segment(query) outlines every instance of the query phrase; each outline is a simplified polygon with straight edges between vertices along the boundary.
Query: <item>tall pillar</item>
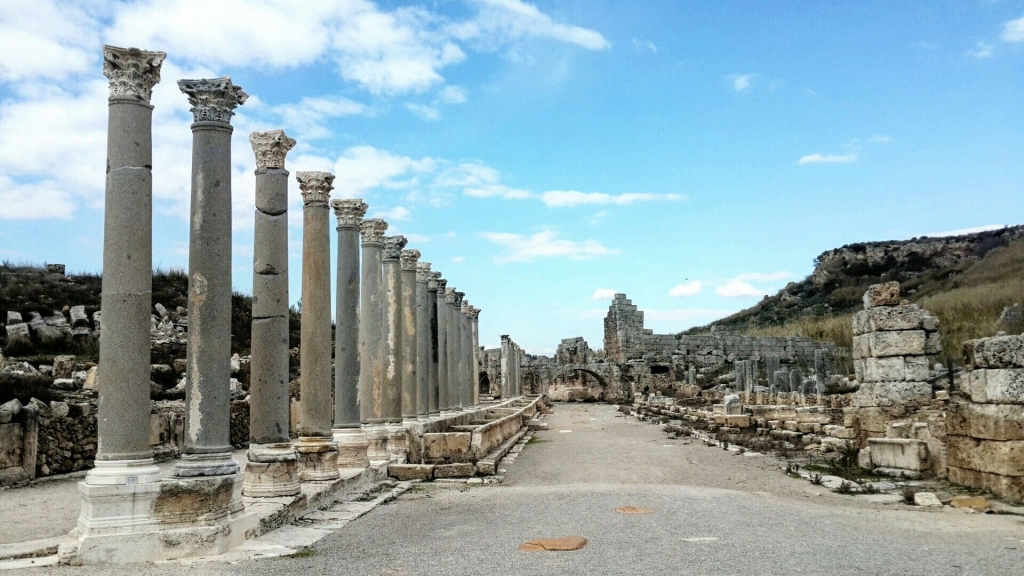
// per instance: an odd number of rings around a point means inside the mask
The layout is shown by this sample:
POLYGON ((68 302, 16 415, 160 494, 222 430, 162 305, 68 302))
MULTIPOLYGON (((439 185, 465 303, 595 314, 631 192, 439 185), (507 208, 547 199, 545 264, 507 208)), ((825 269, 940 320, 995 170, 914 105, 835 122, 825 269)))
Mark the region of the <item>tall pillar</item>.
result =
POLYGON ((502 400, 508 399, 511 389, 510 378, 511 360, 510 356, 511 352, 511 343, 508 335, 501 335, 500 364, 500 375, 501 383, 500 387, 502 400))
POLYGON ((473 405, 472 398, 472 342, 471 323, 469 317, 469 313, 472 308, 468 301, 464 299, 458 314, 461 329, 462 345, 461 349, 462 367, 461 373, 462 377, 462 382, 460 386, 463 407, 468 409, 473 405))
POLYGON ((253 314, 251 338, 250 413, 248 463, 245 469, 244 496, 273 497, 294 495, 300 492, 297 464, 298 456, 289 439, 289 329, 288 248, 288 172, 285 168, 285 156, 297 143, 286 135, 282 129, 266 132, 252 132, 250 139, 256 158, 253 293, 253 314))
POLYGON ((233 131, 230 121, 234 109, 246 101, 248 95, 226 77, 212 79, 180 80, 178 86, 188 97, 194 117, 192 128, 193 138, 189 262, 188 334, 187 353, 184 441, 182 458, 176 462, 175 475, 184 477, 235 474, 240 468, 231 456, 230 431, 230 389, 232 266, 231 136, 233 131))
POLYGON ((362 468, 369 464, 367 455, 368 441, 361 427, 359 396, 360 361, 359 352, 360 258, 360 227, 368 206, 361 199, 339 199, 331 202, 337 221, 337 239, 338 251, 336 273, 335 355, 334 422, 333 437, 338 446, 338 468, 362 468))
POLYGON ((128 493, 138 484, 159 482, 160 478, 149 443, 150 397, 150 328, 152 277, 152 106, 150 102, 152 87, 160 81, 160 68, 167 54, 136 49, 103 46, 103 73, 109 80, 108 123, 102 289, 101 304, 105 317, 100 346, 99 366, 105 383, 100 389, 97 413, 98 443, 95 467, 89 471, 81 487, 83 511, 78 525, 87 530, 93 522, 91 501, 93 486, 122 485, 128 493))
POLYGON ((337 445, 333 440, 333 407, 331 319, 330 266, 329 198, 335 176, 329 172, 299 171, 297 177, 303 200, 303 251, 300 350, 300 407, 299 438, 295 445, 299 456, 300 479, 304 481, 330 481, 338 478, 337 445))
POLYGON ((460 343, 458 326, 456 322, 456 301, 459 293, 453 288, 447 288, 446 293, 446 316, 445 320, 447 343, 446 347, 448 368, 447 387, 448 407, 450 413, 460 412, 460 399, 458 391, 459 379, 459 349, 460 343))
POLYGON ((438 350, 438 406, 440 415, 447 415, 450 411, 450 405, 448 397, 448 383, 449 379, 448 362, 449 358, 448 353, 448 313, 449 307, 447 303, 448 293, 446 286, 448 280, 438 277, 437 282, 438 289, 436 302, 437 306, 438 350))
POLYGON ((432 271, 428 273, 427 294, 429 342, 428 392, 428 409, 430 417, 436 417, 440 415, 439 395, 440 391, 439 382, 440 339, 439 332, 438 305, 442 298, 439 292, 440 272, 432 271))
POLYGON ((478 320, 481 309, 472 306, 470 313, 472 344, 472 363, 471 367, 472 379, 472 403, 475 407, 480 404, 480 380, 479 376, 480 362, 479 329, 478 320))
POLYGON ((401 252, 407 242, 405 236, 386 236, 384 240, 383 262, 384 334, 382 341, 384 365, 384 418, 386 424, 389 458, 393 462, 404 462, 407 451, 405 431, 402 425, 402 352, 401 344, 402 332, 401 266, 400 261, 401 252))
POLYGON ((359 401, 361 420, 368 442, 367 456, 370 464, 379 464, 388 461, 386 433, 384 426, 384 367, 381 344, 384 338, 384 309, 383 305, 382 268, 384 237, 388 225, 383 219, 366 219, 361 223, 362 257, 359 333, 359 401))
POLYGON ((402 380, 401 393, 401 414, 404 422, 416 421, 418 396, 417 369, 418 356, 417 333, 417 263, 421 255, 420 251, 413 249, 402 250, 400 257, 401 265, 401 373, 402 380))
POLYGON ((416 272, 415 314, 416 326, 416 336, 415 340, 416 350, 416 416, 418 421, 424 421, 429 418, 430 408, 430 351, 431 345, 429 309, 429 299, 428 281, 431 264, 426 262, 418 262, 416 272))

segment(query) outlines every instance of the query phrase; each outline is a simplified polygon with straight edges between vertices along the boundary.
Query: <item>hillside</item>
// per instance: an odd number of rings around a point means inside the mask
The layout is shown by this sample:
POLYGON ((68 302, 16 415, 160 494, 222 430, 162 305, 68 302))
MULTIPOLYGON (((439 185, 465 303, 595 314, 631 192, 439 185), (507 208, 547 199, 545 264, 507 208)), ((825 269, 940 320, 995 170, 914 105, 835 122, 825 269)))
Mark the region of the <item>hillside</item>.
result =
MULTIPOLYGON (((968 339, 995 334, 999 330, 1021 331, 1019 326, 1000 326, 998 319, 1004 308, 1024 301, 1024 225, 961 236, 852 244, 824 252, 816 259, 814 272, 802 281, 791 283, 774 296, 766 296, 759 304, 711 324, 730 327, 755 335, 803 335, 849 347, 851 339, 851 315, 861 308, 861 297, 870 284, 894 280, 901 282, 904 297, 924 307, 939 317, 944 347, 943 362, 959 364, 961 343, 968 339)), ((707 329, 710 325, 686 331, 695 332, 707 329)))

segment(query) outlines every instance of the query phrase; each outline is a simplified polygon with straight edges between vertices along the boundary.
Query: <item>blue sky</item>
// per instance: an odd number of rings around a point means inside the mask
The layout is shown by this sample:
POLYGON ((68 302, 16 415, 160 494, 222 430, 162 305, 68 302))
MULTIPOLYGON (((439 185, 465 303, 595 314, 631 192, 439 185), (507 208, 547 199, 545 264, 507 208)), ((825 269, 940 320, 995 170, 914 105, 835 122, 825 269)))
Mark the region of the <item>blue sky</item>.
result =
MULTIPOLYGON (((647 326, 661 332, 681 330, 739 310, 810 272, 815 255, 854 241, 894 239, 1024 222, 1024 1, 995 0, 950 2, 686 2, 678 0, 484 0, 287 2, 266 0, 60 3, 49 0, 0 0, 0 259, 65 263, 75 272, 101 268, 107 86, 99 60, 103 43, 167 51, 162 80, 154 92, 154 265, 187 267, 190 115, 176 79, 228 75, 252 96, 234 118, 234 285, 251 290, 254 159, 247 138, 250 131, 282 128, 300 143, 288 156, 288 170, 323 169, 337 173, 335 197, 362 197, 479 308, 482 345, 496 345, 505 332, 533 353, 552 353, 560 338, 583 335, 595 349, 602 346, 602 319, 612 292, 626 292, 647 314, 647 326)), ((293 178, 291 213, 292 300, 300 294, 301 200, 293 178)))

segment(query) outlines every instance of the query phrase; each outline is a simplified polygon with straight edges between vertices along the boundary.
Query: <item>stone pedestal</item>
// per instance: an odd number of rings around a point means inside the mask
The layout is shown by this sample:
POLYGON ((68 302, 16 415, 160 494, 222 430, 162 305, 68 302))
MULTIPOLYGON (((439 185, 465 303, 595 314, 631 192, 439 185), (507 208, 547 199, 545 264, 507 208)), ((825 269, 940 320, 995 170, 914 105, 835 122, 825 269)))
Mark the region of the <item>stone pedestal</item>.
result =
POLYGON ((388 458, 390 462, 401 464, 406 463, 408 452, 408 439, 407 432, 402 423, 389 423, 386 425, 388 458))
POLYGON ((250 445, 248 452, 248 462, 245 469, 245 478, 243 486, 243 495, 251 497, 270 497, 291 496, 299 494, 300 490, 299 474, 297 465, 298 455, 291 442, 274 444, 250 445))
POLYGON ((331 440, 320 437, 299 437, 294 446, 298 456, 299 480, 304 481, 331 481, 339 478, 338 465, 338 445, 331 440))
POLYGON ((363 429, 359 428, 335 428, 333 437, 337 447, 337 459, 339 468, 363 468, 369 465, 368 451, 369 447, 369 441, 363 429))
POLYGON ((363 429, 367 442, 367 457, 371 466, 382 464, 390 461, 390 455, 388 451, 388 432, 383 423, 365 425, 363 429))

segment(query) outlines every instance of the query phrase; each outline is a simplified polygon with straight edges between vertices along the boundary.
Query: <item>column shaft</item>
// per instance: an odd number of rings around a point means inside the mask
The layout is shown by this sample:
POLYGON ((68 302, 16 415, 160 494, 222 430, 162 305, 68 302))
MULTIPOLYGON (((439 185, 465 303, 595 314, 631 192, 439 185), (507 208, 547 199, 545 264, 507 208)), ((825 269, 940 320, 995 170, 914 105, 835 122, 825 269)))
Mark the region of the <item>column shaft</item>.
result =
POLYGON ((424 420, 428 417, 430 410, 430 337, 428 277, 431 264, 424 262, 417 263, 415 300, 416 338, 416 415, 419 420, 424 420))
POLYGON ((403 250, 401 254, 401 364, 401 414, 403 421, 416 420, 418 394, 417 381, 417 364, 418 356, 416 316, 416 295, 417 291, 416 276, 416 265, 420 255, 419 250, 403 250))
POLYGON ((448 353, 448 313, 446 280, 440 279, 438 283, 439 288, 436 303, 436 315, 438 334, 438 410, 443 413, 450 410, 450 404, 448 398, 448 385, 449 377, 448 362, 449 358, 448 353))
POLYGON ((440 414, 440 374, 439 363, 441 355, 441 350, 439 327, 439 303, 443 298, 439 290, 440 272, 431 272, 428 277, 428 294, 427 298, 430 344, 429 358, 428 385, 430 390, 428 400, 430 416, 436 416, 440 414))
POLYGON ((402 384, 402 350, 401 346, 402 334, 402 313, 400 252, 405 243, 405 238, 401 236, 390 236, 385 238, 383 265, 384 297, 384 336, 383 340, 385 369, 384 374, 384 420, 389 423, 400 423, 402 416, 402 404, 401 400, 402 384))
POLYGON ((447 356, 448 376, 446 381, 447 386, 448 410, 457 411, 460 401, 458 390, 459 378, 459 332, 455 314, 455 305, 456 291, 452 288, 448 288, 446 295, 446 328, 447 344, 446 348, 447 356))
POLYGON ((359 401, 361 420, 368 439, 367 454, 370 464, 388 461, 384 425, 384 363, 382 358, 384 333, 383 285, 382 279, 383 235, 389 225, 381 219, 367 219, 361 225, 362 251, 362 276, 360 301, 359 342, 360 369, 359 374, 359 401))

